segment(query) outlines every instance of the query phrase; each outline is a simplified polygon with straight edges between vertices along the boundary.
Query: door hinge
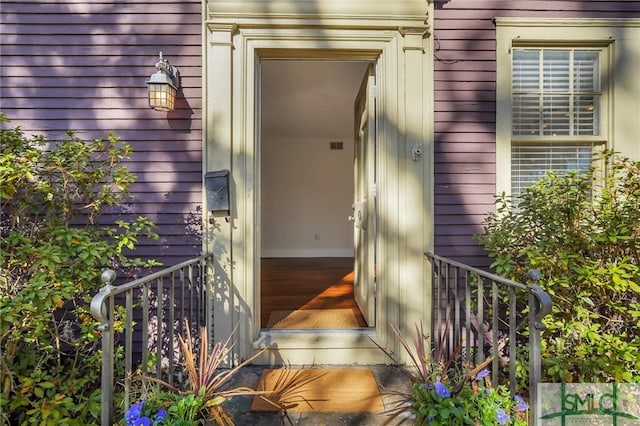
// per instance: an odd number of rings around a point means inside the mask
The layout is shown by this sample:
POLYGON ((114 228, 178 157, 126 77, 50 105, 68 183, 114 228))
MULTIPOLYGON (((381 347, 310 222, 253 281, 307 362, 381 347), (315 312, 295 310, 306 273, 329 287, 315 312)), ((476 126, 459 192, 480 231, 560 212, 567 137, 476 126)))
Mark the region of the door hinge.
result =
POLYGON ((373 293, 374 299, 377 295, 377 281, 373 281, 373 293))
POLYGON ((371 187, 371 194, 374 198, 377 197, 377 183, 373 183, 371 187))

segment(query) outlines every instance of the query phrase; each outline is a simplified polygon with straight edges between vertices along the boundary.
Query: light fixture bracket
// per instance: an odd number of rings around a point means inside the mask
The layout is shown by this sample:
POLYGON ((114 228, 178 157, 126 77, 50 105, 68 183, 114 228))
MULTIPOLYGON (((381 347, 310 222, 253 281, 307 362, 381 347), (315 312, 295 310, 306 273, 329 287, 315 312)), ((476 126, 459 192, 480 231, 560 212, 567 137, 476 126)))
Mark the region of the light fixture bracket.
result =
POLYGON ((155 66, 158 71, 151 76, 150 82, 156 74, 161 73, 169 77, 171 83, 174 88, 179 89, 180 87, 180 77, 178 68, 171 65, 167 59, 163 58, 162 52, 160 50, 159 54, 159 58, 155 66))

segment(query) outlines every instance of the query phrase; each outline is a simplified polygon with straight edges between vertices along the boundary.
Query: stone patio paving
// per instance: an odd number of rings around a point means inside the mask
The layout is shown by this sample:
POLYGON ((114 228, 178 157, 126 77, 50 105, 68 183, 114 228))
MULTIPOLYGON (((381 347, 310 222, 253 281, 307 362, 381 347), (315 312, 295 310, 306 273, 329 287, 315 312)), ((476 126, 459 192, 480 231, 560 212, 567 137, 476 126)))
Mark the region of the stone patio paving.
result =
MULTIPOLYGON (((251 411, 252 397, 236 397, 228 401, 226 407, 227 411, 237 426, 267 426, 318 425, 322 426, 353 425, 379 426, 386 425, 412 425, 413 418, 393 419, 385 413, 359 413, 299 412, 286 413, 255 411, 251 411)), ((397 398, 390 394, 391 391, 410 391, 410 384, 406 374, 400 367, 394 366, 376 365, 378 366, 331 366, 337 368, 364 368, 372 370, 377 381, 386 411, 393 406, 392 402, 397 398)), ((245 386, 255 389, 258 383, 264 367, 258 366, 246 366, 230 382, 230 387, 245 386)), ((322 366, 314 366, 315 369, 322 366)), ((325 366, 321 368, 329 368, 325 366)))

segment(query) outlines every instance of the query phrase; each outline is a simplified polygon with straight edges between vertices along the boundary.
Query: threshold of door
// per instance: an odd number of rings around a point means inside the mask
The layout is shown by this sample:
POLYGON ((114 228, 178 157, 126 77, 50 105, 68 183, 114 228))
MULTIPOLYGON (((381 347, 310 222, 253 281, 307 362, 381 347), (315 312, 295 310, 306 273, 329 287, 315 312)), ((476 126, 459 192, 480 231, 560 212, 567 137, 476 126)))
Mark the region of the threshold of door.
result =
POLYGON ((351 347, 355 346, 372 347, 377 347, 375 343, 376 332, 375 328, 354 328, 352 329, 262 329, 259 334, 258 338, 253 342, 253 348, 259 349, 274 343, 278 343, 280 347, 298 347, 312 345, 320 345, 332 347, 351 347))
POLYGON ((389 364, 393 362, 383 349, 387 344, 379 341, 379 337, 375 328, 360 328, 335 330, 319 329, 308 330, 296 329, 264 329, 260 331, 256 340, 252 343, 253 349, 257 350, 265 348, 269 348, 257 363, 276 365, 283 365, 352 364, 370 365, 379 364, 389 364))
POLYGON ((375 328, 360 328, 356 329, 324 330, 303 330, 283 329, 279 330, 267 329, 260 330, 257 338, 252 344, 254 350, 269 348, 263 355, 256 359, 255 364, 276 365, 315 365, 324 364, 328 365, 351 364, 365 365, 386 364, 393 364, 394 362, 382 348, 388 347, 388 343, 381 340, 375 328))

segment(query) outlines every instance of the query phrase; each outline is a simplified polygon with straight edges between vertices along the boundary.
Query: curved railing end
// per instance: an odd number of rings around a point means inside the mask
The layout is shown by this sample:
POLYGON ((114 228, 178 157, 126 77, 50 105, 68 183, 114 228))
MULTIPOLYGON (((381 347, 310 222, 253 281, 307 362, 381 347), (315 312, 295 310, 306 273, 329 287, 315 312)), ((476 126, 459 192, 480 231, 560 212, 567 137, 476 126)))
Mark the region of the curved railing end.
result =
POLYGON ((99 292, 92 298, 90 305, 90 312, 95 319, 101 323, 100 328, 105 329, 108 325, 108 314, 105 302, 107 298, 111 295, 111 290, 115 287, 112 285, 116 278, 116 274, 114 270, 110 269, 105 269, 101 275, 101 281, 103 282, 104 286, 100 288, 99 292))

